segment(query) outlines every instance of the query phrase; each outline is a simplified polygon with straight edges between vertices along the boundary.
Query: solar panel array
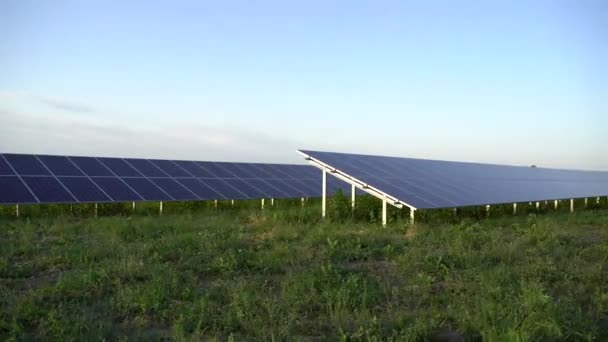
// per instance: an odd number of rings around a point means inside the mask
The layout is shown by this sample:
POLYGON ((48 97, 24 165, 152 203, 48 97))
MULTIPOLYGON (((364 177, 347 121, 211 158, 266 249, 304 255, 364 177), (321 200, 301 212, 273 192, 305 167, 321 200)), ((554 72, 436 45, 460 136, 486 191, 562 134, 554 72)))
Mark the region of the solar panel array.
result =
POLYGON ((300 152, 365 183, 418 209, 441 208, 536 201, 604 196, 608 195, 608 172, 596 171, 584 171, 458 162, 379 156, 311 151, 301 150, 300 152))
MULTIPOLYGON (((216 162, 120 158, 63 156, 16 154, 0 154, 0 204, 100 202, 202 200, 317 197, 321 196, 321 182, 320 172, 312 166, 304 165, 216 162)), ((338 188, 348 193, 351 188, 344 183, 337 180, 328 184, 328 192, 333 194, 338 188)))

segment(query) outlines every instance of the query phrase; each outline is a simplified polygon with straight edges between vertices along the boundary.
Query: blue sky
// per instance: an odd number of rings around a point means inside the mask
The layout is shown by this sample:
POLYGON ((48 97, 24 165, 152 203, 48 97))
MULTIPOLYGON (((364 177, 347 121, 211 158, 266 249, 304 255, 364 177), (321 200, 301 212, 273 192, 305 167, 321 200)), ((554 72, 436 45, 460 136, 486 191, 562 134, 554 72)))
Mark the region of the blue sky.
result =
POLYGON ((214 160, 300 162, 296 148, 382 154, 428 158, 576 168, 608 169, 608 1, 160 1, 54 1, 0 0, 0 150, 7 152, 124 156, 214 160))

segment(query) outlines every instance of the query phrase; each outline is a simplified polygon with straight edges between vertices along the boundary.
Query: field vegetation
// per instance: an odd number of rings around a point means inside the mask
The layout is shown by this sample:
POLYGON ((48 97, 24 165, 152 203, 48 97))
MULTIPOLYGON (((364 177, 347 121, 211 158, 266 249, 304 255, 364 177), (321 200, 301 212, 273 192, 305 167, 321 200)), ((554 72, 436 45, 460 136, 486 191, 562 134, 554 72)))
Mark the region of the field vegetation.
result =
POLYGON ((608 341, 608 204, 604 197, 599 205, 592 199, 587 210, 581 200, 571 215, 565 201, 556 212, 549 202, 538 210, 531 204, 520 205, 518 216, 512 216, 510 206, 493 207, 488 219, 483 208, 421 212, 415 225, 408 224, 407 214, 392 208, 388 227, 379 225, 379 200, 359 197, 357 209, 352 214, 347 199, 339 194, 331 200, 328 219, 319 218, 319 201, 281 200, 261 211, 259 201, 219 202, 217 209, 213 202, 166 203, 161 217, 156 203, 138 205, 134 214, 130 204, 100 204, 97 218, 93 218, 93 205, 65 205, 20 207, 20 218, 14 218, 14 207, 0 207, 0 340, 196 340, 376 340, 505 340, 514 341, 537 340, 608 341))

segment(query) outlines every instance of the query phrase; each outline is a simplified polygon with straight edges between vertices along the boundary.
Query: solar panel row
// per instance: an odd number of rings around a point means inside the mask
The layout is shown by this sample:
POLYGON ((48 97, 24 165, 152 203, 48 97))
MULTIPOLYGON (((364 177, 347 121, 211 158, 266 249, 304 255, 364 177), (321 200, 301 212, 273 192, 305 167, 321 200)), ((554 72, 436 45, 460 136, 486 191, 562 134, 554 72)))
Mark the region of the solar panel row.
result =
POLYGON ((327 152, 305 151, 300 152, 365 183, 416 208, 444 208, 479 205, 604 196, 608 195, 608 172, 567 170, 543 168, 443 161, 327 152))
MULTIPOLYGON (((0 203, 7 204, 37 203, 108 202, 237 199, 278 198, 317 197, 321 195, 320 171, 305 165, 183 161, 59 156, 14 154, 0 154, 0 203)), ((330 183, 328 187, 330 194, 340 189, 348 193, 350 188, 344 183, 336 180, 330 183)))

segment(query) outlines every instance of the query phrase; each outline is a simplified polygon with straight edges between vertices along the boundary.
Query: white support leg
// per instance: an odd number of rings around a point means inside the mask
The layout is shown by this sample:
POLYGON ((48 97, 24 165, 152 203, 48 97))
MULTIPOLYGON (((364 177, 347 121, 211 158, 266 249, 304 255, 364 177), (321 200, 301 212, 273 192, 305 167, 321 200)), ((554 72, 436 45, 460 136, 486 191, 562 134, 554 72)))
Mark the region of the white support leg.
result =
POLYGON ((94 217, 97 218, 98 216, 98 203, 94 203, 94 217))
POLYGON ((327 171, 324 169, 323 168, 322 175, 322 217, 325 218, 326 216, 326 205, 327 177, 327 171))
POLYGON ((274 206, 274 198, 271 198, 271 206, 274 206))
POLYGON ((574 212, 574 199, 570 199, 570 211, 571 213, 574 212))
POLYGON ((161 200, 159 203, 159 215, 162 215, 163 213, 163 203, 161 200))
POLYGON ((15 214, 17 218, 20 216, 19 211, 19 206, 17 203, 15 206, 15 214))
POLYGON ((585 198, 584 201, 584 207, 587 208, 588 206, 588 198, 585 198))
POLYGON ((486 217, 489 217, 490 215, 490 205, 486 205, 485 209, 486 213, 486 217))
POLYGON ((261 209, 264 210, 264 199, 261 199, 261 209))
POLYGON ((554 209, 557 210, 558 208, 558 200, 554 200, 554 209))
POLYGON ((217 210, 218 204, 218 200, 214 200, 214 208, 216 208, 217 210))
POLYGON ((132 204, 132 212, 135 212, 136 208, 136 202, 133 201, 132 204))
POLYGON ((600 197, 597 197, 596 200, 596 204, 600 204, 600 197))
POLYGON ((536 202, 535 205, 537 212, 539 210, 540 206, 540 202, 536 202))
POLYGON ((231 207, 234 207, 234 199, 232 199, 231 202, 231 207))
POLYGON ((353 211, 355 209, 356 193, 356 188, 354 184, 352 184, 351 187, 351 207, 353 211))
POLYGON ((386 198, 384 198, 382 204, 382 225, 385 226, 387 225, 387 202, 386 198))
POLYGON ((415 223, 415 209, 411 208, 410 209, 410 223, 413 224, 415 223))
POLYGON ((513 203, 513 215, 517 215, 517 203, 513 203))
POLYGON ((304 207, 305 203, 305 199, 303 196, 301 199, 301 206, 304 207))

